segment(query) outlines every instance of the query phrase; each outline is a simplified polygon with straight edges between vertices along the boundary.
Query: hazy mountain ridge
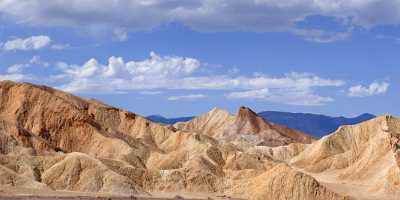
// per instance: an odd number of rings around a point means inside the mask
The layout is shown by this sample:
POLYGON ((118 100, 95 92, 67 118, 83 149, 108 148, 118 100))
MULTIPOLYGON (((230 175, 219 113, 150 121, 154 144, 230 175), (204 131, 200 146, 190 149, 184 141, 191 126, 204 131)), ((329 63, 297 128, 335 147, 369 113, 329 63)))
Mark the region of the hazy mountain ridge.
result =
POLYGON ((165 124, 170 124, 170 125, 174 124, 178 122, 184 122, 189 121, 195 117, 195 116, 184 117, 172 118, 167 118, 160 115, 149 115, 151 116, 147 116, 146 118, 153 121, 154 122, 165 124))
POLYGON ((279 124, 283 124, 291 128, 297 129, 314 136, 319 137, 326 135, 333 132, 338 128, 343 125, 351 125, 360 123, 371 119, 377 117, 374 115, 366 113, 359 116, 353 118, 339 117, 333 117, 324 115, 305 113, 275 112, 277 111, 265 111, 257 114, 272 122, 279 124))
MULTIPOLYGON (((343 125, 351 125, 364 122, 377 116, 367 113, 365 113, 353 118, 341 117, 335 117, 324 115, 308 113, 293 113, 289 112, 269 111, 263 111, 256 114, 273 123, 283 125, 293 129, 299 130, 308 134, 312 135, 316 137, 321 137, 328 134, 334 132, 338 128, 343 125)), ((185 122, 189 121, 195 117, 190 117, 167 118, 160 115, 151 115, 147 117, 147 118, 155 122, 166 124, 174 124, 178 122, 185 122)))

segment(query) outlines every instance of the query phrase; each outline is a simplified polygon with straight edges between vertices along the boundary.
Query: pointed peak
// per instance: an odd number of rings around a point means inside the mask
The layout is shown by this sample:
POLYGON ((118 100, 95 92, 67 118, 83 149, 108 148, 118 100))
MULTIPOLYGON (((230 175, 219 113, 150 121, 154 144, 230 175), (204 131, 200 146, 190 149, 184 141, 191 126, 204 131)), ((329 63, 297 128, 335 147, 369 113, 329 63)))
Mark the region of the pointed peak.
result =
POLYGON ((238 114, 238 116, 257 116, 257 115, 254 111, 247 107, 243 106, 242 105, 239 109, 238 114))

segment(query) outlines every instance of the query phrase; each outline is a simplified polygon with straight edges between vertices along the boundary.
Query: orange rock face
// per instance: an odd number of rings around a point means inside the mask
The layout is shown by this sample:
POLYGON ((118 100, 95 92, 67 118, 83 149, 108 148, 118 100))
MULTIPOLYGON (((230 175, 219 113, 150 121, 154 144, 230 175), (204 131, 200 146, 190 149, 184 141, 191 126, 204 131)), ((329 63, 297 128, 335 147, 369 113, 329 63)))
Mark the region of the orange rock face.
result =
POLYGON ((314 138, 304 133, 281 125, 273 124, 260 117, 254 112, 250 109, 246 107, 241 107, 237 115, 232 131, 241 134, 252 134, 259 135, 264 140, 264 144, 268 146, 279 146, 286 145, 292 143, 301 143, 308 144, 314 141, 314 138))

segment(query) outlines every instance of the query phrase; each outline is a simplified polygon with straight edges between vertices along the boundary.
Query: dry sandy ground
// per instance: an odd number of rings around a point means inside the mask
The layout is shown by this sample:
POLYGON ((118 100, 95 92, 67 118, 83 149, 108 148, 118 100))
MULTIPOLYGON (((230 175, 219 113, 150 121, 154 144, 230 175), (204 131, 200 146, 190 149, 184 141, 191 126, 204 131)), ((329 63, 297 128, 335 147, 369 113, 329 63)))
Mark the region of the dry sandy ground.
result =
POLYGON ((369 191, 368 192, 368 188, 371 186, 366 183, 359 183, 345 182, 335 179, 332 175, 326 174, 313 174, 307 173, 312 176, 328 189, 336 193, 347 195, 358 200, 399 200, 400 198, 400 197, 393 196, 379 195, 375 195, 369 191))
POLYGON ((71 192, 62 191, 42 190, 27 189, 7 187, 0 187, 0 200, 55 200, 118 200, 229 200, 244 200, 227 196, 221 195, 195 194, 193 193, 189 194, 185 194, 161 193, 153 194, 150 196, 119 196, 109 196, 98 194, 71 192))
MULTIPOLYGON (((318 174, 308 172, 299 168, 292 166, 295 169, 311 176, 317 180, 321 184, 329 190, 333 192, 351 197, 356 200, 400 200, 400 197, 396 196, 391 196, 379 194, 379 195, 374 194, 367 190, 372 186, 368 185, 368 181, 357 183, 352 182, 344 181, 337 179, 334 172, 328 173, 316 173, 318 174)), ((386 165, 391 166, 384 162, 380 165, 386 165)))

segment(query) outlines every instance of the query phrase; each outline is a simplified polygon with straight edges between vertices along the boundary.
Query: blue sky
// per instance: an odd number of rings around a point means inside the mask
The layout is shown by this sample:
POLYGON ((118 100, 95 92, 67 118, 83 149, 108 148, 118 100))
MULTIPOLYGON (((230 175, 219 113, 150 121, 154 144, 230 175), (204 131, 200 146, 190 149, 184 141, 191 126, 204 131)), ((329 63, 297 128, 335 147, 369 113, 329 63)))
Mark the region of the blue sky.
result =
POLYGON ((400 48, 400 2, 396 0, 380 1, 338 0, 322 1, 300 0, 256 0, 252 1, 232 0, 186 0, 138 0, 100 1, 88 0, 57 1, 31 0, 23 1, 5 0, 0 2, 0 79, 8 79, 49 85, 88 98, 97 98, 109 104, 127 109, 144 115, 159 114, 170 117, 201 114, 215 107, 222 108, 234 112, 243 104, 257 111, 272 110, 352 116, 367 112, 379 115, 387 113, 399 115, 400 109, 396 104, 400 99, 399 89, 400 59, 398 55, 400 48))

